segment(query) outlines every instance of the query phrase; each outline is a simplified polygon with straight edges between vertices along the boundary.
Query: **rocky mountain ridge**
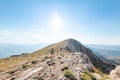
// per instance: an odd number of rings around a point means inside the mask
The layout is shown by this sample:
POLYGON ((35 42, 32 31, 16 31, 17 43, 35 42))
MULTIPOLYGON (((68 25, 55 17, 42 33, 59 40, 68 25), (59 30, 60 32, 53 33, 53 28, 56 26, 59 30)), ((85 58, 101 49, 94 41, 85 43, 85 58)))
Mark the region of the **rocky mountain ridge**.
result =
MULTIPOLYGON (((8 59, 10 60, 14 58, 17 60, 15 61, 20 61, 21 63, 17 65, 17 62, 16 65, 5 69, 8 69, 6 70, 1 70, 0 75, 0 79, 3 80, 101 80, 104 78, 110 80, 110 78, 104 73, 108 74, 112 70, 116 67, 115 66, 109 63, 104 62, 97 57, 91 50, 85 47, 80 43, 77 41, 73 39, 69 39, 53 44, 42 49, 34 52, 30 54, 21 56, 19 57, 12 57, 8 59), (19 60, 23 59, 23 61, 22 62, 19 60), (52 49, 52 53, 51 51, 52 49)), ((7 58, 6 60, 8 60, 7 58)))
POLYGON ((97 68, 98 68, 105 73, 109 73, 111 70, 115 68, 115 66, 109 63, 105 62, 104 62, 97 57, 89 48, 87 48, 80 43, 79 41, 72 39, 69 39, 65 40, 59 43, 61 43, 60 49, 61 48, 68 52, 80 52, 88 56, 93 65, 97 68))

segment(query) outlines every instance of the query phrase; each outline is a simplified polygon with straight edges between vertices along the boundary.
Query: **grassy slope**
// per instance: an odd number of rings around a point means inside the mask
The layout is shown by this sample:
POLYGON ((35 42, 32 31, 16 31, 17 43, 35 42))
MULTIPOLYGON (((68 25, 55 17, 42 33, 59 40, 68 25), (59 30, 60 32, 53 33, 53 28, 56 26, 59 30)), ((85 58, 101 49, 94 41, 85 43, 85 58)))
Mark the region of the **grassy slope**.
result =
POLYGON ((47 53, 45 52, 47 51, 45 47, 44 49, 34 52, 31 54, 26 55, 22 55, 18 57, 10 57, 2 59, 0 59, 0 70, 3 70, 7 68, 11 68, 15 66, 19 65, 28 61, 30 61, 35 59, 39 56, 37 55, 41 55, 43 53, 47 53))
MULTIPOLYGON (((14 67, 18 65, 20 65, 29 61, 33 61, 32 60, 40 58, 40 56, 44 55, 48 55, 48 53, 49 53, 51 48, 55 48, 54 49, 57 53, 58 51, 59 44, 55 44, 53 45, 54 44, 50 45, 44 48, 39 50, 27 55, 22 55, 18 57, 10 57, 2 59, 0 59, 0 71, 8 69, 14 67)), ((60 42, 60 44, 61 44, 61 43, 60 42)))

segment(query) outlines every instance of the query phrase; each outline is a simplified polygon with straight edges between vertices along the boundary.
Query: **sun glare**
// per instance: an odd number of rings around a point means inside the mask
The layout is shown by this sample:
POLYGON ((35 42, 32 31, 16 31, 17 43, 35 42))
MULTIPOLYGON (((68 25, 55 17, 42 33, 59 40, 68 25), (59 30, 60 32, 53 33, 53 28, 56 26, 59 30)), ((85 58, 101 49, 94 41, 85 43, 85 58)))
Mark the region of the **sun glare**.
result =
POLYGON ((53 18, 50 23, 51 23, 51 27, 56 30, 59 30, 62 26, 62 21, 60 17, 59 18, 58 14, 55 14, 53 18))

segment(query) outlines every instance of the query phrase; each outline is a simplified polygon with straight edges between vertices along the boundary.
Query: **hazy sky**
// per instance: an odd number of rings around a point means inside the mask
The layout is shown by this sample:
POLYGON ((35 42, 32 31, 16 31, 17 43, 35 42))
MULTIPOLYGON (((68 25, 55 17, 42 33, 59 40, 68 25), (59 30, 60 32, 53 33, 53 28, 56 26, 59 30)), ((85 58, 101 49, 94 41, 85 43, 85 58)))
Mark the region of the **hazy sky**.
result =
POLYGON ((22 44, 29 44, 48 43, 52 43, 60 41, 69 38, 74 38, 85 44, 98 44, 115 45, 119 44, 120 46, 120 0, 0 0, 0 43, 22 44))

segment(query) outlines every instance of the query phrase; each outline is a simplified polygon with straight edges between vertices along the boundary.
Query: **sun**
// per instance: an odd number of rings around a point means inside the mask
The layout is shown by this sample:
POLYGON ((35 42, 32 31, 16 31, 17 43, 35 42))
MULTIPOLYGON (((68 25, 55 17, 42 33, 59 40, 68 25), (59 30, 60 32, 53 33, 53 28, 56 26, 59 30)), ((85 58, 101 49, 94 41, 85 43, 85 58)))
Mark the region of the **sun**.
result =
POLYGON ((61 20, 60 16, 58 16, 57 12, 53 17, 50 22, 52 28, 56 30, 60 30, 58 29, 62 28, 62 18, 61 20))

